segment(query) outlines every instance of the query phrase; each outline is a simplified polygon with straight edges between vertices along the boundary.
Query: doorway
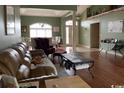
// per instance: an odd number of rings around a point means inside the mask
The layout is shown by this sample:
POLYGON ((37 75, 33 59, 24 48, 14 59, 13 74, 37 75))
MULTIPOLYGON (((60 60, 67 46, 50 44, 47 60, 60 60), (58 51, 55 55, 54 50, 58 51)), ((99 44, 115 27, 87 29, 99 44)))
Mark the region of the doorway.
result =
MULTIPOLYGON (((72 20, 68 20, 68 22, 67 20, 65 24, 66 28, 65 27, 66 31, 65 29, 66 40, 66 45, 68 46, 72 46, 73 40, 73 21, 72 20)), ((78 22, 76 20, 76 31, 77 31, 75 35, 76 41, 75 43, 77 44, 78 40, 78 32, 77 34, 78 30, 78 22)))
POLYGON ((90 32, 91 30, 90 39, 90 44, 91 48, 99 48, 100 41, 99 43, 100 40, 99 39, 100 28, 99 30, 100 26, 100 23, 95 23, 91 24, 90 32))
POLYGON ((66 26, 66 45, 72 45, 72 39, 73 41, 72 32, 72 26, 66 26))

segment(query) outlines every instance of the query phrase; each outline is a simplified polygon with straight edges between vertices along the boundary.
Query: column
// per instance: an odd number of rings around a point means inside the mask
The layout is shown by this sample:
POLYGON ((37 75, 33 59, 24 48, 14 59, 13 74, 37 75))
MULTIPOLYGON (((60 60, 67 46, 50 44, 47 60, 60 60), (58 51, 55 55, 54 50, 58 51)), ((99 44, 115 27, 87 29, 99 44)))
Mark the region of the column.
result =
POLYGON ((72 34, 73 40, 72 44, 73 52, 76 52, 76 11, 73 11, 72 19, 73 23, 73 33, 72 34))

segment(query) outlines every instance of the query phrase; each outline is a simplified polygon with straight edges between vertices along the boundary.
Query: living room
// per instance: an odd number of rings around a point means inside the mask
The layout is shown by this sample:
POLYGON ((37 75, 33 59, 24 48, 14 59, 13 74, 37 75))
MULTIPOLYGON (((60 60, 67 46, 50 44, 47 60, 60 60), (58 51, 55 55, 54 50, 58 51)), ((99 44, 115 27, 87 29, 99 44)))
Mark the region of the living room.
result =
MULTIPOLYGON (((15 31, 13 32, 7 32, 6 23, 7 19, 5 17, 5 11, 7 6, 0 5, 0 24, 1 22, 0 29, 0 36, 1 34, 0 45, 1 43, 0 50, 2 51, 20 42, 24 42, 28 45, 30 50, 38 49, 37 45, 33 42, 33 38, 37 36, 38 39, 40 35, 40 33, 38 33, 38 29, 43 30, 47 30, 48 34, 46 32, 43 37, 47 37, 50 41, 50 45, 53 45, 55 49, 56 48, 61 48, 67 51, 65 54, 68 54, 68 52, 77 52, 81 55, 82 58, 92 59, 94 63, 93 67, 91 69, 91 73, 93 74, 93 78, 92 76, 87 69, 81 69, 76 71, 76 76, 78 76, 79 80, 75 81, 78 82, 83 82, 84 86, 82 87, 101 88, 107 88, 123 86, 124 82, 123 81, 124 74, 123 51, 123 47, 118 51, 112 50, 116 42, 115 41, 117 40, 122 45, 124 39, 123 26, 124 13, 123 12, 124 8, 123 5, 77 5, 79 6, 73 5, 27 5, 17 6, 19 5, 14 6, 15 16, 15 31), (49 11, 52 15, 46 16, 45 15, 45 11, 49 11), (113 25, 116 27, 118 23, 119 25, 116 30, 117 31, 113 30, 113 25), (108 25, 112 24, 110 23, 114 23, 110 27, 110 29, 108 25), (107 38, 107 42, 102 42, 102 40, 106 41, 107 38), (56 17, 54 16, 54 13, 56 13, 56 17), (36 33, 32 31, 37 30, 36 33), (38 13, 39 11, 39 15, 35 15, 38 13), (113 32, 108 32, 111 31, 111 28, 113 32), (49 31, 52 30, 52 33, 49 31), (57 16, 57 12, 59 12, 58 14, 57 16), (94 31, 96 31, 95 35, 94 31), (40 15, 42 14, 43 16, 40 15), (41 27, 42 29, 39 28, 41 27), (102 49, 101 51, 99 50, 102 49), (122 53, 119 52, 121 51, 122 53)), ((73 70, 75 70, 75 67, 74 69, 66 70, 65 69, 64 65, 60 66, 59 59, 58 55, 51 59, 57 62, 52 62, 55 66, 57 70, 59 78, 70 77, 72 78, 75 77, 73 74, 73 70), (71 75, 67 74, 69 73, 67 72, 72 73, 71 75)), ((48 84, 48 88, 49 86, 54 87, 59 87, 63 85, 55 84, 55 81, 53 85, 48 84)), ((65 84, 64 88, 68 86, 69 87, 73 87, 73 86, 69 86, 69 84, 65 84)), ((41 88, 44 86, 44 82, 40 81, 42 87, 41 88)), ((69 55, 65 55, 66 57, 64 61, 68 60, 67 56, 69 55)), ((78 60, 80 57, 75 56, 78 60)), ((51 55, 48 55, 49 58, 51 58, 51 55)), ((74 88, 75 86, 76 88, 76 83, 74 84, 74 88)), ((52 77, 52 78, 56 80, 57 79, 52 77)), ((68 80, 64 82, 70 81, 66 78, 68 80)), ((38 41, 41 42, 42 40, 38 41)))

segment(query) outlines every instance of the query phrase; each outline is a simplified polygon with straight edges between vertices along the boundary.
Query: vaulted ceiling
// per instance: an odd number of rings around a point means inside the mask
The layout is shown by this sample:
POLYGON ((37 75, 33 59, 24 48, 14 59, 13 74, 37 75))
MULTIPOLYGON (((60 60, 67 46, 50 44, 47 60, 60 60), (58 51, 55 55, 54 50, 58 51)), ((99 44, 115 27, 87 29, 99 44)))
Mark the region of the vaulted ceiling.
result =
POLYGON ((61 17, 70 12, 69 10, 56 10, 48 9, 44 9, 30 8, 21 8, 20 11, 21 15, 28 16, 38 16, 51 17, 61 17))
POLYGON ((77 6, 73 5, 75 6, 69 5, 51 5, 43 6, 45 5, 39 6, 40 5, 36 6, 37 5, 33 6, 29 5, 28 7, 28 5, 26 6, 22 5, 24 6, 21 6, 20 10, 20 14, 23 16, 37 16, 52 17, 62 17, 70 13, 72 12, 70 11, 74 11, 72 10, 76 11, 77 16, 78 15, 82 14, 82 12, 86 10, 89 6, 90 5, 79 5, 77 6))

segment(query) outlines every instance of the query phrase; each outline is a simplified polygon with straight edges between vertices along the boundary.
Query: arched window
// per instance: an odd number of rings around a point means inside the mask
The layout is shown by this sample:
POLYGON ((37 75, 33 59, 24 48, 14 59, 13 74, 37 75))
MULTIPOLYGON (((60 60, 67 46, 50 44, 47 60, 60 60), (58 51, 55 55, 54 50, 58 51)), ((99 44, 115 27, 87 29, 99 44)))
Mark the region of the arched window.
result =
POLYGON ((43 37, 48 38, 52 37, 52 26, 48 24, 42 23, 37 23, 30 25, 30 35, 31 39, 33 37, 42 37, 45 38, 43 37))

